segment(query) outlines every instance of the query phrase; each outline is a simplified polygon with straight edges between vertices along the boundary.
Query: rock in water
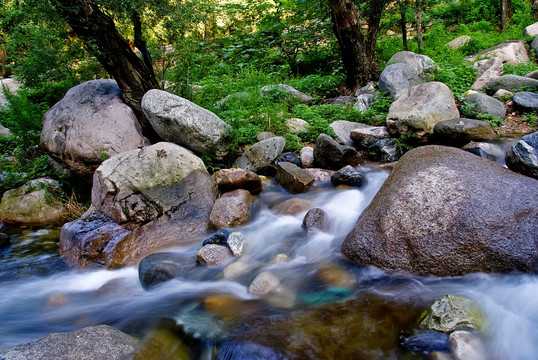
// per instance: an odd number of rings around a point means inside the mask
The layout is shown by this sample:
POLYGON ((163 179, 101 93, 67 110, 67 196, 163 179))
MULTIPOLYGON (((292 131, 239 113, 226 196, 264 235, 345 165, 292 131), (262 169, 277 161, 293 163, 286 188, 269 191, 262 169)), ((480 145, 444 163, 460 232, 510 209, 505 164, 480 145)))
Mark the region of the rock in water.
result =
POLYGON ((458 119, 446 120, 436 124, 434 130, 435 138, 439 143, 451 146, 462 146, 472 141, 485 141, 493 139, 497 136, 489 123, 479 120, 462 118, 458 119))
POLYGON ((354 228, 346 238, 342 246, 342 252, 355 263, 373 265, 391 271, 401 270, 422 275, 455 276, 476 271, 489 272, 503 272, 516 271, 534 273, 538 271, 538 247, 536 235, 538 231, 538 197, 532 196, 538 192, 538 181, 510 171, 497 164, 459 149, 441 146, 424 146, 406 153, 394 168, 391 174, 366 210, 360 216, 354 228))
POLYGON ((459 329, 471 329, 480 330, 484 324, 483 314, 480 308, 475 302, 467 298, 455 296, 450 294, 442 297, 434 302, 430 308, 426 316, 419 325, 422 328, 446 333, 450 333, 459 329))
POLYGON ((210 215, 210 223, 213 227, 217 228, 236 227, 244 224, 250 219, 250 208, 253 198, 249 191, 243 189, 239 189, 223 194, 220 198, 216 200, 210 215))
POLYGON ((287 190, 292 193, 302 193, 307 191, 310 186, 314 181, 314 177, 305 170, 300 168, 296 165, 290 162, 282 162, 278 163, 277 168, 276 181, 281 185, 287 190))
POLYGON ((253 145, 246 150, 241 157, 240 157, 235 161, 234 165, 245 170, 256 172, 265 166, 271 164, 276 157, 281 154, 285 146, 285 139, 282 137, 272 137, 261 141, 253 145))
POLYGON ((316 163, 321 167, 325 169, 337 170, 347 165, 356 166, 362 163, 363 159, 354 147, 339 144, 329 136, 325 134, 320 134, 317 139, 314 150, 314 158, 316 163))
POLYGON ((508 149, 505 160, 508 167, 513 170, 538 179, 538 132, 537 132, 524 136, 508 149))

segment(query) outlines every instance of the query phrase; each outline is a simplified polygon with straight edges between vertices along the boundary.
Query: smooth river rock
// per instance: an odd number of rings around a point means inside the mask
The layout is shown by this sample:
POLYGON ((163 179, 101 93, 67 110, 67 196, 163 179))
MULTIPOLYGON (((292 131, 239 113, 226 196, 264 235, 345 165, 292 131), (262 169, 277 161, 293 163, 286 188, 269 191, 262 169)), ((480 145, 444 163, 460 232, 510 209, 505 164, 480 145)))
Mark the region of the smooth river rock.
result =
POLYGON ((538 179, 538 132, 536 132, 525 136, 520 139, 507 150, 505 160, 508 167, 513 170, 538 179))
POLYGON ((421 275, 455 276, 473 272, 508 272, 515 271, 533 273, 538 271, 538 199, 535 195, 538 191, 538 181, 510 171, 495 163, 458 149, 442 146, 424 146, 406 153, 394 168, 391 174, 366 210, 360 216, 354 228, 347 236, 340 250, 353 262, 364 265, 373 265, 389 271, 404 271, 421 275))

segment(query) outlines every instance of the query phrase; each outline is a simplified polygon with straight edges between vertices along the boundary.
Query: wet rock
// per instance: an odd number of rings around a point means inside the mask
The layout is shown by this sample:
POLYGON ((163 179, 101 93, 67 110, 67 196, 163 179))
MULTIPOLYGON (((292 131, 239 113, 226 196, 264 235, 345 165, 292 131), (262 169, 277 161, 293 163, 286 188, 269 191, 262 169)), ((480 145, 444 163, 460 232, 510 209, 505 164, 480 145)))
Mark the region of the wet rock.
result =
POLYGON ((455 360, 485 360, 489 358, 483 343, 480 338, 473 333, 468 331, 456 331, 451 333, 449 337, 450 348, 455 360))
POLYGON ((405 271, 422 275, 455 276, 473 272, 505 272, 516 271, 534 273, 538 267, 538 251, 535 235, 538 231, 538 198, 528 196, 538 191, 538 181, 508 170, 497 164, 455 148, 440 146, 423 146, 406 153, 399 161, 369 206, 360 216, 353 230, 346 238, 342 246, 342 252, 355 263, 373 265, 391 271, 405 271))
POLYGON ((223 271, 223 277, 226 279, 230 280, 234 280, 245 274, 249 271, 251 270, 251 266, 248 264, 244 262, 240 261, 236 261, 227 266, 223 271))
POLYGON ((336 140, 339 144, 346 145, 352 145, 352 141, 350 137, 351 130, 359 129, 371 126, 355 122, 343 120, 339 120, 331 123, 330 126, 336 134, 336 140))
POLYGON ((309 209, 313 204, 309 201, 304 199, 298 198, 292 198, 276 205, 272 209, 276 213, 282 215, 296 215, 300 213, 309 209))
POLYGON ((317 139, 314 150, 314 158, 316 163, 321 167, 326 169, 337 170, 347 165, 356 166, 363 162, 362 158, 358 152, 353 148, 349 146, 339 144, 329 136, 325 134, 320 134, 317 139))
POLYGON ((401 91, 390 107, 386 122, 390 132, 403 134, 411 132, 418 133, 422 141, 427 141, 429 135, 432 134, 435 124, 441 121, 457 118, 459 118, 459 115, 452 92, 445 84, 437 82, 429 82, 424 84, 418 85, 401 91))
POLYGON ((444 352, 434 351, 432 352, 431 352, 428 358, 428 360, 455 360, 449 352, 444 352))
POLYGON ((362 172, 355 168, 349 165, 347 165, 331 176, 331 181, 335 186, 340 185, 345 185, 355 187, 360 187, 365 186, 367 182, 366 175, 362 172))
POLYGON ((317 278, 324 284, 330 287, 340 288, 352 288, 356 285, 356 281, 354 276, 348 272, 336 265, 337 264, 329 263, 319 268, 316 274, 317 278))
POLYGON ((228 247, 214 244, 210 244, 202 247, 198 252, 196 256, 196 263, 203 265, 219 265, 225 262, 234 257, 232 252, 228 247))
POLYGON ((485 94, 480 93, 476 93, 468 96, 462 100, 462 104, 466 107, 465 114, 469 116, 488 115, 495 117, 499 117, 504 119, 506 115, 506 110, 503 104, 498 100, 492 97, 485 94))
POLYGON ((489 143, 477 142, 472 141, 464 146, 462 149, 476 155, 489 160, 496 161, 497 158, 496 154, 498 149, 493 147, 493 145, 489 143))
POLYGON ((297 133, 308 132, 309 128, 310 125, 304 120, 297 118, 292 118, 287 120, 286 120, 285 124, 288 129, 291 133, 297 133))
POLYGON ((163 282, 179 277, 183 276, 193 269, 196 264, 192 258, 182 253, 166 252, 162 252, 149 255, 143 259, 138 266, 138 270, 139 280, 143 288, 147 290, 163 282))
POLYGON ((467 45, 472 39, 470 36, 466 35, 462 35, 445 44, 445 46, 449 47, 453 49, 458 49, 467 45))
POLYGON ((508 167, 515 171, 538 179, 538 132, 536 132, 525 136, 520 139, 507 150, 505 160, 508 167))
POLYGON ((503 74, 503 64, 501 60, 496 57, 492 57, 492 58, 475 62, 474 65, 478 73, 477 80, 473 83, 472 88, 477 90, 484 89, 491 80, 497 78, 503 74))
POLYGON ((209 220, 212 227, 219 228, 236 227, 245 224, 250 218, 250 206, 253 199, 251 194, 247 190, 239 189, 223 194, 220 198, 216 200, 210 215, 209 220))
POLYGON ((159 136, 164 140, 184 147, 200 155, 207 154, 217 159, 222 159, 230 152, 228 136, 232 128, 213 113, 193 103, 188 100, 162 90, 152 89, 145 93, 141 102, 142 110, 159 136))
POLYGON ((333 170, 329 170, 316 168, 311 168, 309 169, 305 169, 305 172, 306 171, 314 177, 315 181, 315 182, 322 183, 330 181, 331 177, 334 173, 334 171, 333 170))
POLYGON ((311 102, 315 99, 308 95, 303 93, 288 85, 282 84, 276 85, 269 85, 262 87, 261 92, 262 96, 268 96, 277 93, 282 93, 287 95, 298 101, 303 103, 307 103, 311 102))
POLYGON ((300 154, 300 160, 303 167, 308 168, 312 167, 314 163, 314 149, 311 147, 306 146, 301 149, 300 154))
POLYGON ((325 211, 319 208, 314 208, 307 211, 302 223, 302 228, 305 229, 308 234, 312 234, 325 229, 327 219, 327 215, 325 211))
POLYGON ((280 286, 280 280, 273 274, 269 272, 265 271, 257 275, 250 285, 248 291, 251 295, 262 296, 269 294, 269 293, 277 290, 280 286))
POLYGON ((237 342, 231 341, 227 341, 222 344, 219 347, 216 360, 249 360, 253 359, 276 360, 285 359, 284 355, 276 352, 272 349, 253 342, 245 341, 237 342))
POLYGON ((9 235, 8 235, 4 233, 0 233, 0 249, 2 249, 8 247, 10 244, 10 239, 9 235))
POLYGON ((402 63, 396 63, 388 65, 381 73, 379 80, 379 89, 383 92, 389 92, 392 97, 395 98, 398 92, 409 87, 423 83, 422 79, 420 79, 418 75, 408 64, 402 63))
POLYGON ((230 234, 228 230, 222 229, 217 230, 212 236, 208 238, 203 241, 203 246, 210 244, 223 245, 223 246, 227 245, 227 241, 230 234))
POLYGON ((273 161, 273 165, 277 165, 282 162, 286 162, 291 163, 297 166, 297 167, 301 167, 302 165, 300 158, 298 156, 291 152, 287 152, 280 155, 273 161))
POLYGON ((387 139, 383 139, 376 142, 368 148, 368 151, 371 155, 373 159, 384 163, 389 162, 397 161, 401 157, 402 153, 401 147, 399 143, 396 139, 388 138, 387 139))
POLYGON ((530 112, 538 110, 538 94, 530 92, 517 92, 513 97, 513 102, 516 107, 524 112, 530 112))
POLYGON ((244 236, 241 232, 232 232, 229 236, 227 240, 227 245, 230 249, 232 251, 233 255, 238 257, 243 255, 246 249, 246 244, 247 246, 246 240, 244 236))
POLYGON ((491 47, 476 54, 467 58, 468 61, 473 62, 480 58, 486 58, 497 57, 501 60, 503 64, 516 65, 521 63, 525 63, 530 62, 524 42, 520 40, 512 40, 510 41, 506 41, 496 46, 491 47))
POLYGON ((269 165, 277 156, 281 154, 285 146, 285 139, 282 137, 272 137, 257 143, 253 145, 245 151, 243 155, 236 160, 234 164, 238 167, 248 171, 252 171, 256 172, 263 167, 269 165))
POLYGON ((289 162, 279 162, 277 168, 276 181, 283 187, 290 192, 295 194, 300 193, 306 192, 315 179, 308 172, 289 162))
POLYGON ((214 173, 212 177, 215 181, 220 191, 223 193, 239 189, 243 189, 247 190, 254 195, 259 193, 263 190, 262 182, 259 176, 254 172, 241 169, 237 169, 223 169, 214 173))
POLYGON ((366 149, 373 144, 378 141, 389 137, 390 136, 387 128, 382 126, 376 127, 370 127, 364 127, 366 128, 351 130, 350 137, 353 142, 354 146, 360 149, 366 149))
POLYGON ((420 331, 415 334, 410 336, 406 338, 402 341, 402 346, 407 349, 414 352, 418 352, 426 354, 436 351, 449 352, 450 350, 449 340, 449 336, 445 333, 434 331, 420 331))
POLYGON ((64 202, 67 196, 60 187, 58 182, 52 179, 40 178, 29 182, 21 187, 7 191, 3 195, 0 204, 0 218, 3 222, 8 224, 29 225, 60 225, 65 222, 70 213, 69 209, 64 202))
POLYGON ((521 89, 525 89, 527 91, 534 91, 538 90, 538 80, 530 78, 517 75, 505 75, 498 77, 491 80, 487 83, 487 90, 489 94, 495 94, 498 90, 503 89, 514 92, 517 91, 521 91, 521 89))
POLYGON ((434 128, 434 134, 437 141, 442 144, 459 147, 472 141, 485 141, 493 139, 497 137, 490 124, 484 121, 471 119, 460 118, 456 119, 448 120, 437 123, 434 128))
POLYGON ((419 326, 424 329, 433 330, 445 333, 450 333, 456 330, 463 329, 471 329, 480 330, 484 322, 482 313, 478 305, 473 301, 467 298, 455 296, 450 294, 442 297, 435 301, 430 308, 425 318, 420 322, 419 326))
POLYGON ((107 325, 98 325, 84 328, 75 332, 69 333, 54 333, 28 343, 7 348, 0 349, 0 358, 10 360, 45 359, 66 360, 81 359, 104 360, 120 360, 133 351, 138 341, 139 340, 107 325))
POLYGON ((144 137, 137 119, 133 111, 121 101, 122 93, 115 80, 91 80, 74 87, 68 91, 62 100, 57 103, 45 113, 43 127, 41 135, 41 142, 51 156, 63 166, 86 181, 91 182, 94 171, 103 161, 120 153, 149 145, 149 140, 144 137))
POLYGON ((172 143, 162 142, 145 148, 128 151, 107 160, 95 171, 92 192, 92 205, 118 223, 144 223, 154 220, 163 215, 173 213, 178 204, 185 201, 186 194, 180 190, 180 183, 190 174, 196 170, 206 172, 203 161, 187 149, 172 143))

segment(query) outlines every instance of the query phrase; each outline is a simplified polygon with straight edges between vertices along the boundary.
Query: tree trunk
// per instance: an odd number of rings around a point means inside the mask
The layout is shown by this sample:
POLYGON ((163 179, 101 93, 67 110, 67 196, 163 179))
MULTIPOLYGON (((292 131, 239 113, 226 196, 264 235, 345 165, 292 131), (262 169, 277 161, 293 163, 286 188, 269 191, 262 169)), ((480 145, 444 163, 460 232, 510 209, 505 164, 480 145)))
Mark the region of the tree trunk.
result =
POLYGON ((423 52, 422 33, 422 9, 423 7, 422 0, 416 0, 416 20, 417 36, 418 52, 421 53, 423 52))
POLYGON ((405 8, 401 8, 403 9, 400 9, 400 23, 402 34, 402 43, 405 51, 409 50, 408 49, 407 38, 406 17, 405 16, 405 8))
POLYGON ((131 20, 133 24, 134 40, 133 38, 135 47, 139 49, 141 53, 146 67, 151 73, 155 79, 155 75, 153 67, 153 62, 150 54, 147 48, 147 44, 142 35, 142 25, 141 21, 140 16, 136 10, 130 9, 131 20))
POLYGON ((135 113, 141 124, 144 134, 152 141, 159 140, 157 135, 144 115, 141 108, 141 99, 146 92, 151 89, 158 89, 159 85, 152 71, 138 57, 131 49, 128 43, 118 32, 112 19, 101 11, 93 0, 50 0, 53 5, 70 26, 77 36, 83 40, 91 53, 95 56, 109 74, 117 82, 123 93, 123 100, 135 113))
POLYGON ((507 28, 509 24, 511 17, 511 1, 509 0, 500 0, 501 12, 501 30, 504 32, 507 28))
POLYGON ((373 0, 372 5, 372 10, 370 14, 374 21, 369 27, 366 40, 361 31, 357 11, 353 0, 329 0, 333 25, 333 30, 338 41, 340 48, 344 69, 346 73, 346 85, 349 89, 353 90, 371 80, 377 79, 379 73, 379 69, 375 61, 375 41, 379 25, 379 19, 376 24, 376 19, 381 17, 381 12, 372 15, 373 10, 378 10, 379 6, 373 3, 383 3, 378 0, 373 0))

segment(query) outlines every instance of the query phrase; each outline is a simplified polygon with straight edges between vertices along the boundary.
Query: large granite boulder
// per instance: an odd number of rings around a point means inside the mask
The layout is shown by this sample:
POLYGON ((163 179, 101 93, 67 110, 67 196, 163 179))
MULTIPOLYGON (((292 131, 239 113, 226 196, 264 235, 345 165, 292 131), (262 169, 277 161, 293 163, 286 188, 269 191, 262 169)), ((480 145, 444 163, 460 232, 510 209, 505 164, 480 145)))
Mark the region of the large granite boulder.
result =
POLYGON ((3 78, 5 79, 0 79, 0 110, 1 110, 7 106, 9 102, 6 96, 5 97, 5 92, 7 92, 11 94, 16 94, 18 90, 21 86, 22 84, 15 79, 11 78, 3 78))
POLYGON ((379 80, 379 89, 383 92, 389 92, 393 99, 399 91, 406 88, 423 83, 422 79, 418 75, 415 70, 405 63, 395 63, 389 65, 381 72, 379 80))
POLYGON ((505 160, 508 167, 513 170, 538 179, 538 132, 536 132, 525 136, 520 139, 507 150, 505 160))
POLYGON ((54 333, 28 343, 14 346, 8 348, 0 349, 0 359, 7 360, 49 359, 62 360, 86 359, 99 360, 123 360, 134 351, 139 340, 118 330, 106 325, 98 325, 84 328, 75 332, 69 333, 54 333))
POLYGON ((489 123, 479 120, 461 118, 459 119, 446 120, 436 124, 434 128, 434 134, 437 142, 446 145, 460 147, 472 141, 485 141, 490 140, 496 137, 496 134, 489 123))
POLYGON ((154 89, 147 92, 142 99, 141 105, 144 113, 159 136, 166 141, 172 142, 182 146, 200 155, 207 155, 216 159, 223 159, 229 152, 229 134, 232 130, 231 126, 222 121, 217 115, 185 99, 162 90, 154 89))
POLYGON ((401 91, 396 98, 390 107, 386 122, 390 132, 402 134, 412 132, 424 134, 426 138, 428 134, 432 134, 435 124, 441 121, 450 119, 459 118, 459 113, 452 92, 445 84, 438 82, 428 82, 401 91))
POLYGON ((76 175, 90 183, 94 171, 103 161, 117 154, 144 146, 149 145, 149 140, 143 136, 140 125, 134 113, 121 99, 122 93, 115 81, 106 79, 88 81, 70 89, 63 98, 45 113, 41 138, 41 142, 52 158, 76 175))
POLYGON ((338 120, 333 122, 329 125, 333 130, 335 132, 336 136, 335 140, 339 143, 343 145, 352 145, 353 143, 352 139, 350 138, 350 134, 352 130, 359 129, 369 128, 372 126, 360 123, 344 120, 338 120))
POLYGON ((405 271, 421 275, 455 276, 473 272, 504 272, 517 271, 535 274, 538 270, 538 198, 534 195, 538 190, 538 181, 508 170, 497 164, 456 148, 432 145, 421 147, 406 153, 400 160, 372 202, 359 218, 354 228, 348 235, 342 245, 342 252, 352 261, 359 264, 374 265, 389 271, 405 271))
POLYGON ((255 144, 248 148, 234 163, 234 165, 245 170, 255 172, 272 163, 282 152, 285 146, 285 139, 282 137, 271 137, 255 144))
POLYGON ((165 190, 178 201, 173 209, 154 220, 142 225, 125 223, 121 225, 93 208, 78 220, 65 224, 62 228, 60 236, 60 252, 69 265, 82 267, 101 266, 112 268, 116 268, 130 264, 136 264, 147 255, 169 247, 191 245, 207 234, 209 227, 209 216, 218 193, 217 186, 205 170, 194 170, 181 181, 165 190))
POLYGON ((465 107, 465 115, 473 117, 480 115, 489 115, 495 117, 499 117, 504 119, 506 115, 506 110, 503 104, 498 100, 492 97, 485 94, 479 93, 474 93, 469 95, 462 100, 462 106, 465 107))
POLYGON ((119 223, 144 223, 154 220, 160 216, 173 212, 178 205, 185 200, 186 194, 179 191, 178 184, 194 170, 206 171, 203 161, 187 149, 171 143, 162 142, 145 148, 128 151, 107 160, 95 171, 92 192, 92 205, 101 212, 119 223))
POLYGON ((538 80, 528 77, 521 76, 517 75, 504 75, 493 79, 489 81, 486 87, 489 94, 495 94, 498 90, 502 89, 510 91, 520 91, 523 89, 526 91, 534 91, 538 90, 538 80))
POLYGON ((468 61, 473 62, 480 58, 485 58, 498 57, 504 64, 515 65, 530 62, 530 59, 527 53, 526 47, 524 42, 520 40, 509 40, 511 41, 506 41, 496 46, 487 49, 467 58, 468 61))
POLYGON ((8 224, 27 225, 62 225, 70 214, 70 211, 66 203, 67 196, 60 187, 58 181, 44 178, 33 180, 18 188, 7 191, 3 194, 0 204, 0 220, 8 224))
POLYGON ((410 51, 401 51, 394 54, 387 62, 387 64, 400 63, 404 63, 410 66, 413 72, 423 81, 427 80, 429 78, 429 74, 435 69, 435 65, 432 59, 425 55, 417 54, 410 51))
POLYGON ((485 88, 490 81, 495 78, 502 76, 504 70, 502 61, 496 57, 491 57, 493 58, 478 61, 473 64, 476 69, 478 74, 477 80, 473 83, 472 88, 478 90, 485 88))

